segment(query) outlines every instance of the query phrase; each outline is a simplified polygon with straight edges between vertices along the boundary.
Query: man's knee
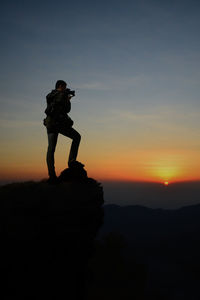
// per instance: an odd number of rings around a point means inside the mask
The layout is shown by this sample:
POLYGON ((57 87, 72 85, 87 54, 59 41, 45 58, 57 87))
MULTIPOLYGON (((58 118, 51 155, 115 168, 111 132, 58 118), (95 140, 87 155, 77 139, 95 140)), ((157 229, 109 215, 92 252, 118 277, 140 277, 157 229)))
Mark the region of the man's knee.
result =
POLYGON ((49 143, 47 151, 49 152, 47 153, 52 153, 52 155, 55 151, 56 147, 55 143, 49 143))
POLYGON ((57 135, 53 133, 49 133, 51 134, 48 134, 48 152, 50 153, 54 153, 56 148, 57 140, 57 135))
POLYGON ((52 155, 55 151, 55 148, 57 148, 53 145, 48 145, 47 153, 48 151, 48 153, 52 153, 52 155))
POLYGON ((80 142, 81 138, 81 136, 77 131, 74 135, 73 140, 78 141, 76 142, 80 142))
POLYGON ((80 143, 81 137, 81 136, 78 132, 78 139, 80 143))

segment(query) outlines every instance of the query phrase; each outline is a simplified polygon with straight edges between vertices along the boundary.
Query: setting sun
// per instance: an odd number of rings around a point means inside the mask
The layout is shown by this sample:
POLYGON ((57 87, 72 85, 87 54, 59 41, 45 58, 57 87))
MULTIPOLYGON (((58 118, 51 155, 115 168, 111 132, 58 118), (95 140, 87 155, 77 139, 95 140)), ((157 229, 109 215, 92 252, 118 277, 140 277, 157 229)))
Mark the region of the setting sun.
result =
POLYGON ((165 186, 168 186, 169 184, 168 180, 167 182, 166 180, 164 183, 165 186))
POLYGON ((166 182, 168 183, 174 181, 180 180, 181 176, 183 176, 183 159, 179 154, 179 156, 175 153, 160 152, 158 151, 155 153, 149 153, 144 163, 146 166, 146 173, 148 172, 149 177, 158 182, 162 182, 163 184, 167 185, 166 182))

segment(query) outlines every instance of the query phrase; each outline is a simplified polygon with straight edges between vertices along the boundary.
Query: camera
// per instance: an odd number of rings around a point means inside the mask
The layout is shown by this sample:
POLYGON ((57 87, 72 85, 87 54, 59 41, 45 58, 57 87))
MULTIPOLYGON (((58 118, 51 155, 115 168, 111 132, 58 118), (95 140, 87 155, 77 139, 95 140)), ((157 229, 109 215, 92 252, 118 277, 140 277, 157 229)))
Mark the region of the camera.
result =
POLYGON ((68 97, 69 96, 74 97, 75 95, 75 91, 73 90, 71 90, 67 88, 65 91, 68 97))

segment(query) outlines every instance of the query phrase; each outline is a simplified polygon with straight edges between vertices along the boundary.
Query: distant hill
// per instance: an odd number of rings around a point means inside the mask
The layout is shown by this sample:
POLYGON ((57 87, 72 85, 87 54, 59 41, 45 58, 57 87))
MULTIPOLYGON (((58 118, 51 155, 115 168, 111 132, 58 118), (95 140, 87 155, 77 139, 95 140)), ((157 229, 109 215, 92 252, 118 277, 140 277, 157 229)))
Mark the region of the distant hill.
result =
POLYGON ((131 242, 134 238, 134 234, 141 237, 145 242, 149 239, 155 239, 159 237, 170 237, 182 234, 198 234, 200 230, 200 204, 188 206, 173 210, 161 209, 153 209, 141 206, 127 206, 109 205, 105 205, 104 209, 105 209, 104 225, 101 229, 101 234, 111 231, 116 231, 121 233, 127 237, 131 242))
POLYGON ((124 239, 123 256, 126 261, 135 261, 136 265, 140 264, 144 266, 147 271, 147 281, 144 294, 142 299, 200 299, 199 285, 200 275, 200 204, 173 210, 157 209, 153 209, 140 206, 131 206, 105 205, 104 223, 99 234, 100 241, 107 235, 113 233, 124 239))

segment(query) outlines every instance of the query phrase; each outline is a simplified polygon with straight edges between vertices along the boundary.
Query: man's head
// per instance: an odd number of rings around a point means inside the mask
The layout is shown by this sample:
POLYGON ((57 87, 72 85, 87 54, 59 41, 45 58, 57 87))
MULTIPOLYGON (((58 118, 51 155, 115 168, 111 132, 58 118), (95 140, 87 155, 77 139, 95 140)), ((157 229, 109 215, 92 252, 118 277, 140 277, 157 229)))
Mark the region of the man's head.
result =
POLYGON ((55 88, 56 89, 60 91, 64 91, 66 89, 67 85, 67 83, 66 82, 62 80, 58 80, 56 83, 55 88))

